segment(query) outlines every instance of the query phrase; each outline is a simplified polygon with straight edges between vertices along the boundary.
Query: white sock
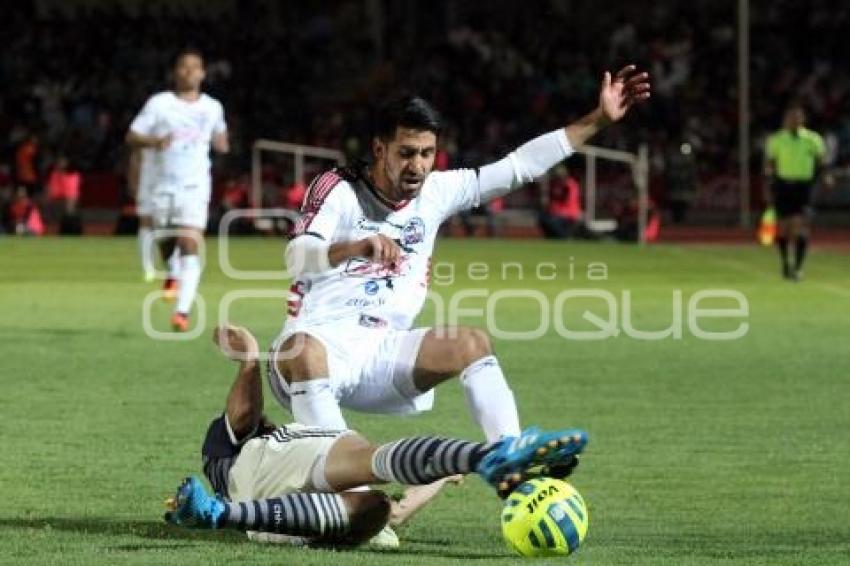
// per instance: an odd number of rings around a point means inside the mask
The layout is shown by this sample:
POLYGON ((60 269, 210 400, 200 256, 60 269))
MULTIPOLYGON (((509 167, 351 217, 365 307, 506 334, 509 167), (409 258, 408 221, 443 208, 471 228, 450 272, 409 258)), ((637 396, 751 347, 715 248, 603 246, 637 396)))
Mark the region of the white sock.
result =
POLYGON ((198 255, 185 255, 180 258, 181 267, 180 272, 178 295, 175 312, 184 314, 188 314, 191 309, 199 283, 201 272, 200 260, 198 255))
POLYGON ((296 422, 307 425, 317 426, 334 430, 346 430, 347 426, 341 412, 339 405, 331 388, 329 378, 319 378, 301 382, 294 382, 290 386, 291 411, 296 422))
POLYGON ((488 355, 469 365, 461 374, 460 378, 470 413, 483 431, 488 442, 494 442, 505 436, 517 436, 521 433, 517 408, 513 394, 506 381, 496 356, 488 355))
POLYGON ((179 248, 175 247, 173 251, 167 262, 168 272, 168 278, 173 279, 178 279, 180 276, 181 263, 180 260, 180 253, 179 248))
POLYGON ((147 227, 139 227, 137 241, 143 272, 145 276, 153 276, 155 272, 153 249, 153 232, 151 228, 147 227))

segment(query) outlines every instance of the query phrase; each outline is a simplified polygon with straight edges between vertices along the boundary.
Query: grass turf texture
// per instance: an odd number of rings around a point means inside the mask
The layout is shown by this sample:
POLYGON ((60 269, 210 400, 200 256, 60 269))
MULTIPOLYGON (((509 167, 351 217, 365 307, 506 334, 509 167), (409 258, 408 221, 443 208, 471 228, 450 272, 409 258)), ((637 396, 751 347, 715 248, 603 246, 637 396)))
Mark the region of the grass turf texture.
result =
MULTIPOLYGON (((497 352, 516 394, 524 422, 550 427, 582 426, 591 432, 589 448, 573 480, 588 502, 591 516, 588 538, 573 564, 702 564, 722 560, 751 564, 837 563, 850 555, 850 485, 845 480, 850 457, 847 327, 850 304, 846 256, 815 250, 805 280, 797 285, 780 280, 774 252, 755 248, 593 245, 528 242, 442 240, 434 261, 455 263, 454 285, 433 287, 448 301, 452 292, 470 287, 538 289, 551 299, 564 288, 591 288, 633 292, 634 326, 653 330, 670 325, 672 290, 681 289, 686 302, 695 291, 708 288, 736 288, 748 298, 750 330, 743 339, 726 343, 697 340, 686 328, 682 340, 644 341, 622 336, 602 341, 567 341, 551 330, 538 340, 522 342, 496 341, 497 352), (486 281, 471 281, 465 267, 472 261, 488 263, 492 272, 486 281), (537 280, 533 266, 539 261, 557 263, 557 279, 537 280), (607 264, 607 281, 589 281, 585 272, 590 261, 607 264), (503 281, 499 262, 521 262, 525 272, 521 281, 513 268, 503 281)), ((500 540, 498 499, 476 477, 446 492, 402 533, 403 545, 397 552, 368 549, 333 553, 250 543, 235 533, 186 532, 162 524, 163 501, 186 473, 199 471, 199 446, 208 420, 220 411, 235 369, 212 348, 208 327, 200 339, 184 343, 151 341, 141 330, 141 304, 151 286, 141 283, 133 239, 5 239, 0 239, 0 426, 3 441, 0 479, 0 562, 91 564, 136 563, 177 564, 451 564, 465 558, 484 563, 516 564, 500 540)), ((456 382, 439 387, 435 412, 412 419, 347 414, 350 424, 377 442, 420 433, 479 438, 456 382)), ((219 269, 215 239, 210 241, 208 264, 201 286, 212 327, 222 294, 235 289, 287 289, 285 282, 229 281, 219 269)), ((250 326, 266 344, 279 330, 286 307, 280 299, 252 299, 235 303, 232 320, 250 326)), ((276 240, 246 239, 232 242, 231 260, 237 268, 274 269, 280 266, 282 247, 276 240)), ((496 321, 505 330, 528 330, 537 326, 535 302, 517 299, 500 301, 496 321)), ((581 319, 582 306, 604 316, 600 300, 570 301, 564 315, 569 327, 593 329, 581 319)), ((169 309, 156 303, 153 320, 165 330, 169 309)), ((721 320, 705 323, 704 328, 733 329, 740 321, 721 320)), ((267 409, 278 421, 287 418, 267 393, 267 409)), ((484 307, 485 299, 468 299, 463 305, 484 307)), ((461 321, 481 325, 483 320, 467 317, 461 321)))

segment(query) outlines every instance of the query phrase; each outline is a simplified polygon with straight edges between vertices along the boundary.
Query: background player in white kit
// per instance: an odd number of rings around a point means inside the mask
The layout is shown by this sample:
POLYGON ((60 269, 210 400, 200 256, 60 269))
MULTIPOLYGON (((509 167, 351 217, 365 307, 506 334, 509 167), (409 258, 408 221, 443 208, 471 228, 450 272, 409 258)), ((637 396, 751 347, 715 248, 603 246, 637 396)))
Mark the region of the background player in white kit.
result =
MULTIPOLYGON (((207 223, 208 205, 211 193, 210 162, 210 147, 220 153, 229 152, 229 145, 223 107, 218 101, 199 91, 205 76, 202 54, 194 50, 184 50, 175 58, 174 73, 175 90, 161 92, 151 97, 131 124, 126 141, 135 149, 154 149, 154 166, 156 180, 153 191, 153 216, 155 228, 179 229, 179 236, 163 244, 168 247, 177 246, 180 252, 179 290, 171 325, 178 331, 188 330, 188 317, 200 279, 201 267, 197 248, 207 223)), ((163 257, 170 256, 170 250, 166 250, 163 257)))
POLYGON ((437 112, 423 99, 403 95, 379 112, 373 143, 374 162, 370 166, 334 170, 319 176, 308 189, 294 236, 287 248, 287 265, 294 278, 289 305, 289 317, 279 338, 273 343, 269 379, 273 393, 284 406, 290 407, 296 422, 336 429, 347 428, 339 406, 366 412, 412 414, 432 408, 434 386, 459 374, 470 412, 489 441, 521 432, 515 400, 484 331, 470 327, 410 329, 426 298, 431 253, 440 223, 458 212, 500 196, 535 179, 568 156, 602 128, 623 118, 634 103, 650 98, 648 76, 629 65, 614 76, 605 72, 596 109, 572 124, 529 141, 500 161, 475 169, 432 172, 441 124, 437 112))
MULTIPOLYGON (((129 158, 127 180, 136 203, 136 215, 139 221, 138 236, 138 244, 144 280, 150 283, 155 277, 155 266, 153 228, 153 194, 157 179, 155 150, 148 148, 131 150, 129 158)), ((175 248, 170 257, 162 259, 167 264, 168 275, 163 285, 164 298, 169 301, 176 299, 177 279, 179 275, 179 251, 175 248)))

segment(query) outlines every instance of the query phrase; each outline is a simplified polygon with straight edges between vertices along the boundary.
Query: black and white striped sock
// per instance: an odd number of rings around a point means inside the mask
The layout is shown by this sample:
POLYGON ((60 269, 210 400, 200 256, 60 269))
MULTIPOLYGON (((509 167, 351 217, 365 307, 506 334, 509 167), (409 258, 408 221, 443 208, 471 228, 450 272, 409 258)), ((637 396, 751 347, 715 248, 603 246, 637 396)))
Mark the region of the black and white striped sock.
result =
POLYGON ((479 462, 495 445, 435 437, 413 437, 382 445, 376 451, 372 459, 372 473, 380 479, 411 485, 427 484, 448 476, 474 472, 479 462))
POLYGON ((309 537, 341 537, 349 532, 349 521, 344 502, 339 494, 317 493, 297 493, 269 499, 226 503, 220 526, 243 531, 257 531, 309 537))

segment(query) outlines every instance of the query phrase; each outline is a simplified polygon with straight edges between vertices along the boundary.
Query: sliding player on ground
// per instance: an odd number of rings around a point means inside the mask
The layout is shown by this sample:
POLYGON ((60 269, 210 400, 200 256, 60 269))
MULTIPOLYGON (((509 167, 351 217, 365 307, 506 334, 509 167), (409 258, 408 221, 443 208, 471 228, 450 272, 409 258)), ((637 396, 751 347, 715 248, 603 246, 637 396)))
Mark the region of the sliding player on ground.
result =
POLYGON ((297 424, 275 427, 263 414, 263 396, 257 340, 244 328, 226 325, 215 330, 214 339, 223 353, 239 363, 239 370, 229 392, 224 413, 210 424, 202 448, 203 470, 218 496, 209 495, 198 478, 188 477, 169 501, 166 519, 173 524, 212 529, 222 528, 289 535, 301 538, 300 542, 355 544, 368 540, 386 526, 390 512, 389 498, 379 491, 346 491, 360 486, 393 482, 416 485, 432 483, 450 475, 476 473, 503 497, 525 479, 547 475, 551 465, 572 469, 587 441, 586 433, 577 429, 545 432, 533 427, 514 437, 507 437, 491 444, 439 437, 406 438, 376 446, 352 430, 311 427, 297 424))

